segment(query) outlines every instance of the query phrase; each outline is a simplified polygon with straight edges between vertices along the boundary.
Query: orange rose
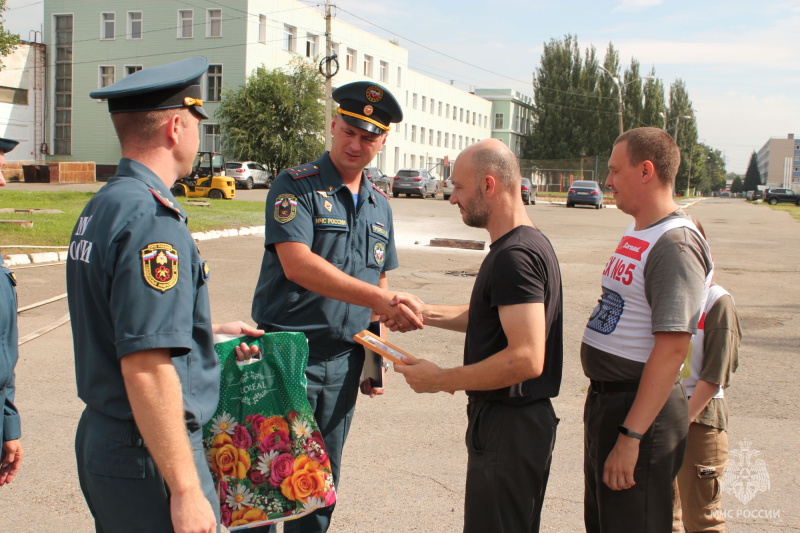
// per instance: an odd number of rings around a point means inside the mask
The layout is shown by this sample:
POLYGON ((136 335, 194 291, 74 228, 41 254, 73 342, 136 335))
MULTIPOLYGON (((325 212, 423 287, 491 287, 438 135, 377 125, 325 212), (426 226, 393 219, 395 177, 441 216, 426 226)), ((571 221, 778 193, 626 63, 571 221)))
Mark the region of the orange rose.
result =
POLYGON ((247 473, 251 464, 250 457, 246 450, 242 450, 235 447, 230 436, 225 433, 222 433, 213 440, 210 456, 211 470, 219 476, 223 477, 227 476, 242 479, 246 479, 247 473))
POLYGON ((259 420, 254 426, 254 432, 258 434, 258 439, 263 441, 264 437, 282 429, 288 434, 289 430, 288 424, 281 416, 273 416, 268 418, 259 420))
POLYGON ((324 476, 320 469, 320 464, 314 461, 310 461, 307 456, 299 456, 295 461, 293 474, 282 481, 281 486, 281 491, 286 498, 292 501, 299 500, 305 504, 310 496, 320 497, 324 496, 325 484, 324 476))
POLYGON ((250 523, 264 521, 268 519, 267 515, 263 511, 249 507, 242 507, 244 508, 232 512, 232 521, 229 527, 233 527, 241 525, 245 525, 250 523))

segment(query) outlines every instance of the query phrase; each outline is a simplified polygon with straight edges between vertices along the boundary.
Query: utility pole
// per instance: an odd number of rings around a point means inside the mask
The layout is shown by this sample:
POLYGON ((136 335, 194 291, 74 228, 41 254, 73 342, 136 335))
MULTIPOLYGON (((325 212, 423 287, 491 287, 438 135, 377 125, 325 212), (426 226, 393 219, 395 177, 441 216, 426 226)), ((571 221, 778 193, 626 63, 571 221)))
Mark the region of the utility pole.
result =
POLYGON ((325 87, 325 119, 324 123, 325 131, 325 150, 329 151, 332 145, 330 128, 330 124, 332 112, 332 86, 331 62, 330 58, 332 54, 331 27, 331 7, 330 0, 326 0, 325 5, 326 36, 325 87))

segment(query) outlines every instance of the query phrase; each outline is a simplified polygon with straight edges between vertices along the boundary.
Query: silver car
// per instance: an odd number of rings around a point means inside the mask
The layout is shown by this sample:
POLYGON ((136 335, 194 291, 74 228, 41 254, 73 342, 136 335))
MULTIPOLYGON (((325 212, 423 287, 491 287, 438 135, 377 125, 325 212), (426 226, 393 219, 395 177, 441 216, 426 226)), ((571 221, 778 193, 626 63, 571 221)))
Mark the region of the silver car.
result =
POLYGON ((270 187, 273 179, 271 173, 261 164, 251 161, 246 161, 242 162, 226 162, 226 175, 230 177, 234 178, 236 186, 240 188, 251 189, 256 185, 262 185, 268 188, 270 187))
POLYGON ((413 194, 424 198, 430 195, 435 198, 437 194, 438 186, 437 180, 425 169, 404 169, 399 170, 393 182, 392 189, 393 196, 397 197, 404 192, 408 198, 413 194))

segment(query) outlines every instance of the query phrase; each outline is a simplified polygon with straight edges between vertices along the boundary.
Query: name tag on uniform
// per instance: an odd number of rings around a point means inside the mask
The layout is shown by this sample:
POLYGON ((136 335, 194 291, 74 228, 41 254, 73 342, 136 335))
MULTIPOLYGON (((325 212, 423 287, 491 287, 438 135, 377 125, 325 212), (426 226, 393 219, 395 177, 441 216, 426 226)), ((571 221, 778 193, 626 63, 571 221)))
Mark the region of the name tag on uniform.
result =
POLYGON ((388 230, 385 229, 385 228, 375 224, 371 224, 371 229, 373 233, 381 236, 388 240, 389 236, 388 230))
POLYGON ((347 228, 347 221, 343 218, 336 217, 314 216, 314 226, 319 227, 330 227, 347 228))

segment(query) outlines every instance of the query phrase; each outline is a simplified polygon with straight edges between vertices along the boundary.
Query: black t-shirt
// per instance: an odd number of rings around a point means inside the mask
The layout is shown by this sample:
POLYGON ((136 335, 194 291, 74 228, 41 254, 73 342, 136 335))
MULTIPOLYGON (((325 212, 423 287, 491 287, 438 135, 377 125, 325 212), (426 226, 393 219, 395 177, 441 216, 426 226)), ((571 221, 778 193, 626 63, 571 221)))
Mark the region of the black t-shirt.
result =
POLYGON ((466 391, 470 397, 491 399, 511 404, 524 404, 543 398, 556 397, 559 392, 562 374, 563 354, 563 314, 561 274, 555 253, 549 240, 536 228, 529 226, 519 226, 506 234, 492 244, 489 253, 481 265, 471 296, 464 354, 464 365, 473 364, 490 357, 509 346, 500 321, 498 306, 532 303, 545 303, 546 335, 544 368, 541 376, 506 388, 490 391, 466 391))

